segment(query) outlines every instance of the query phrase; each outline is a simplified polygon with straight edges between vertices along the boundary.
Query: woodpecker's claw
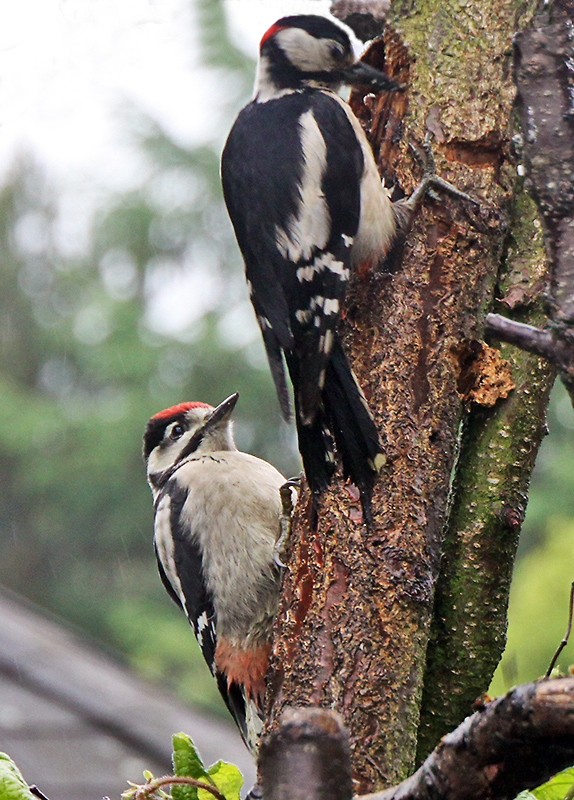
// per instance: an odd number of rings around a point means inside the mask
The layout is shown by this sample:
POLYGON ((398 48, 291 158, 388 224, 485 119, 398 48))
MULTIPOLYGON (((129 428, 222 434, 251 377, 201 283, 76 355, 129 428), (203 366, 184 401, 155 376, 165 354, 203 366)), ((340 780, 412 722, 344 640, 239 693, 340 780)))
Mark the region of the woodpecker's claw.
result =
POLYGON ((280 520, 280 533, 274 547, 274 561, 280 567, 285 568, 288 566, 281 560, 291 529, 291 521, 293 513, 298 501, 298 492, 301 482, 300 478, 291 478, 282 485, 280 489, 280 493, 282 505, 282 512, 280 520))
POLYGON ((417 158, 420 162, 424 171, 424 175, 422 180, 407 200, 406 203, 414 212, 426 193, 432 194, 436 200, 436 196, 432 190, 437 189, 474 205, 480 207, 479 201, 459 189, 455 186, 436 175, 436 168, 431 143, 431 135, 427 132, 423 143, 420 148, 416 148, 412 143, 408 143, 411 151, 417 158))

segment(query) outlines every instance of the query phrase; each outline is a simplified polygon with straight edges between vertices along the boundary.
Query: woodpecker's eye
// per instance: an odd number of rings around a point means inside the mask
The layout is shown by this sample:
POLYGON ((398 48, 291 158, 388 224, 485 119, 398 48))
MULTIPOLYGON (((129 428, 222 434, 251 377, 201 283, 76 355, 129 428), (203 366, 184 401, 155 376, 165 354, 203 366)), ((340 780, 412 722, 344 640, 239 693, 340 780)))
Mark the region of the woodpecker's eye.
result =
POLYGON ((179 423, 174 424, 169 433, 169 437, 174 441, 180 438, 185 433, 185 428, 179 423))
POLYGON ((332 44, 329 49, 332 57, 334 61, 338 61, 342 60, 344 56, 344 52, 342 47, 338 44, 332 44))

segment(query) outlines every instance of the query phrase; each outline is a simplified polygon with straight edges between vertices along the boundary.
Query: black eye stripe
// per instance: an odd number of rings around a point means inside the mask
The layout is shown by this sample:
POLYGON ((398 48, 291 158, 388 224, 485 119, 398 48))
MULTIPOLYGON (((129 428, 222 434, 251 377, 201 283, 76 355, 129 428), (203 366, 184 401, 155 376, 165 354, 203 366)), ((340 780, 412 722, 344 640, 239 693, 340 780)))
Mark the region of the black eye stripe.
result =
POLYGON ((183 417, 182 413, 168 418, 159 417, 150 419, 148 423, 144 437, 144 442, 143 455, 146 460, 154 449, 161 444, 165 437, 167 428, 174 423, 182 423, 183 417))

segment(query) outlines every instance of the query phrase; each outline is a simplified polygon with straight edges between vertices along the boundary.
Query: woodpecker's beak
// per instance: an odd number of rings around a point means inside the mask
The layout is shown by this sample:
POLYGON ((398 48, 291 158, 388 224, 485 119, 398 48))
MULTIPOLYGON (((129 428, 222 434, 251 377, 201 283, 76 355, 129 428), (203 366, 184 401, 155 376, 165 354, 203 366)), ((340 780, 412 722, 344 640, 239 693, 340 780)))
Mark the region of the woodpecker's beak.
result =
POLYGON ((206 420, 203 429, 215 427, 222 422, 227 421, 233 411, 239 397, 239 393, 236 392, 227 398, 214 409, 206 420))
POLYGON ((352 65, 344 71, 344 82, 351 85, 360 85, 367 86, 377 91, 404 91, 406 87, 402 84, 398 83, 381 71, 363 62, 359 61, 352 65))

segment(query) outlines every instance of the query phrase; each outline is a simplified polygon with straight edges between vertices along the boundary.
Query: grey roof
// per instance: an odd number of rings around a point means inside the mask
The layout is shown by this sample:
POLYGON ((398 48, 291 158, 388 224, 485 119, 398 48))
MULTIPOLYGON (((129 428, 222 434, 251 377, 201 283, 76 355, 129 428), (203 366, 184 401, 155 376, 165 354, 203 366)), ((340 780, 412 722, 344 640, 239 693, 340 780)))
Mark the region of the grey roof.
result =
POLYGON ((247 790, 254 783, 255 773, 253 762, 234 727, 194 710, 155 685, 140 679, 118 661, 11 593, 0 591, 0 750, 7 752, 18 765, 28 783, 35 784, 52 800, 98 800, 105 795, 116 799, 127 786, 127 780, 142 782, 142 769, 151 769, 157 776, 170 772, 171 734, 183 731, 193 738, 206 764, 222 759, 237 764, 243 772, 247 790))

